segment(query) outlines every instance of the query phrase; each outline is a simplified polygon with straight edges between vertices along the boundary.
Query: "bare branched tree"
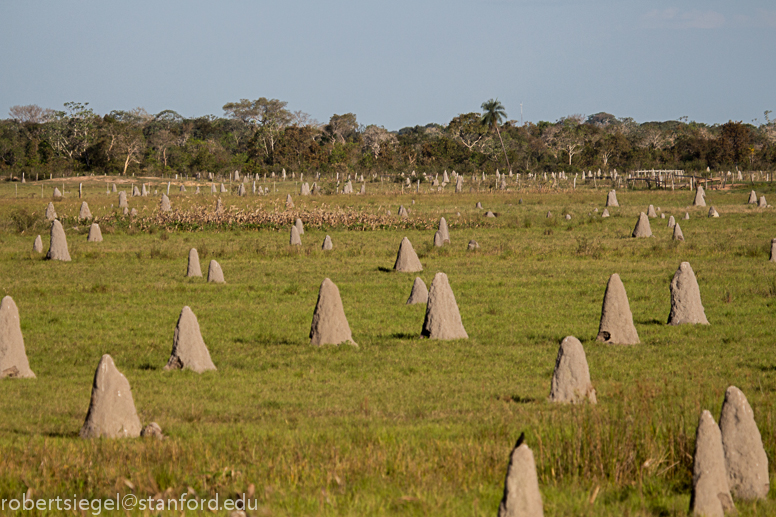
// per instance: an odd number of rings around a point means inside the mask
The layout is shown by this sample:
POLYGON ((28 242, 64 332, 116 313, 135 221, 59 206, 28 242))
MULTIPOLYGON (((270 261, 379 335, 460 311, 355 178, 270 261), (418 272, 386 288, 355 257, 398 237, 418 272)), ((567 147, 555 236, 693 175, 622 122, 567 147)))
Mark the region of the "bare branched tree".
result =
POLYGON ((53 110, 46 108, 41 108, 40 106, 33 104, 34 105, 12 106, 9 111, 10 118, 22 123, 43 123, 53 118, 55 112, 53 110))
POLYGON ((309 126, 317 128, 321 127, 320 122, 314 118, 309 114, 300 110, 298 110, 291 113, 290 125, 294 125, 300 127, 309 126))

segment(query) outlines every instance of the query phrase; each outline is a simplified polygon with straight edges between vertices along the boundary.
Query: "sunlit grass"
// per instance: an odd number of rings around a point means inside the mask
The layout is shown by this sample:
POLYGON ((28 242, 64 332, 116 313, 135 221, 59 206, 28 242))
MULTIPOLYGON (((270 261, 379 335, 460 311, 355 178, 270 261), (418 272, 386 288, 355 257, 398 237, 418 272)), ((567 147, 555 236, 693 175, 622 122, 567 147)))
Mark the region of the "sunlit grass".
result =
MULTIPOLYGON (((28 356, 37 380, 0 381, 2 468, 0 472, 0 496, 78 494, 103 497, 131 491, 147 496, 195 491, 199 495, 240 493, 254 483, 259 506, 271 515, 494 515, 499 504, 510 448, 521 431, 535 454, 546 515, 683 515, 688 506, 695 427, 702 408, 718 414, 727 385, 741 387, 752 405, 770 459, 776 452, 775 418, 776 362, 771 351, 776 335, 776 266, 766 261, 776 215, 744 205, 749 190, 707 193, 722 217, 708 220, 706 209, 692 207, 692 192, 618 191, 621 208, 610 209, 612 218, 600 219, 607 188, 548 193, 506 192, 401 194, 397 184, 367 183, 368 196, 294 196, 296 210, 285 212, 285 197, 293 185, 276 185, 280 192, 266 197, 221 195, 226 209, 276 211, 291 218, 320 208, 396 214, 400 203, 411 210, 410 220, 447 218, 453 243, 441 249, 433 247, 433 230, 406 228, 368 231, 308 225, 301 250, 289 247, 287 227, 259 229, 217 225, 206 231, 180 232, 153 220, 160 196, 128 199, 146 225, 113 216, 119 199, 95 181, 84 183, 92 215, 104 219, 102 244, 86 244, 87 224, 77 224, 77 185, 55 207, 66 223, 72 263, 50 263, 31 251, 35 234, 49 242, 39 184, 20 185, 18 200, 11 184, 0 185, 0 266, 3 293, 13 296, 19 308, 28 356), (82 441, 77 435, 86 413, 94 370, 102 353, 109 353, 129 380, 142 423, 159 422, 168 438, 164 441, 124 440, 82 441), (424 307, 404 305, 416 275, 390 271, 402 236, 410 238, 426 269, 420 275, 429 286, 436 270, 448 273, 470 340, 450 342, 421 340, 424 307), (575 335, 584 343, 599 404, 594 407, 556 406, 546 402, 558 343, 566 335, 575 335), (319 285, 327 275, 338 285, 357 347, 309 347, 309 328, 319 285), (622 276, 642 344, 634 347, 605 346, 595 342, 605 282, 614 271, 622 276), (171 350, 174 325, 184 304, 193 308, 218 371, 201 374, 162 371, 171 350), (679 263, 687 260, 696 271, 710 327, 668 327, 669 282, 679 263), (637 217, 651 203, 680 222, 687 242, 674 243, 665 219, 651 219, 653 239, 629 239, 637 217), (227 283, 219 286, 184 277, 189 247, 197 247, 204 270, 211 258, 220 261, 227 283), (332 236, 334 251, 320 251, 325 234, 332 236), (481 244, 475 253, 465 249, 470 238, 481 244), (486 209, 498 213, 497 219, 483 219, 486 209)), ((182 194, 170 189, 174 210, 215 209, 214 195, 182 194)), ((776 513, 776 502, 738 505, 742 516, 776 513)))

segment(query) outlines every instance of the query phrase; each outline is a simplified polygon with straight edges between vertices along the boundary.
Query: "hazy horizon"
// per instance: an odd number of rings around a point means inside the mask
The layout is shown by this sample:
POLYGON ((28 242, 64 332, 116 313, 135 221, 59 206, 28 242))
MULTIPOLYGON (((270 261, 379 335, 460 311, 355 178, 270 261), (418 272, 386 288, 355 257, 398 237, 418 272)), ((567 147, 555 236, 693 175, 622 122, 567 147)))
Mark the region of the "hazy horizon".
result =
POLYGON ((567 115, 605 112, 642 122, 687 119, 710 124, 738 121, 762 124, 764 110, 776 109, 772 86, 776 71, 767 65, 768 50, 776 47, 776 8, 763 1, 746 1, 733 5, 719 1, 627 3, 602 0, 544 2, 511 0, 396 2, 383 6, 343 1, 323 3, 305 1, 282 4, 236 1, 216 6, 203 2, 108 4, 94 1, 48 4, 4 2, 0 27, 0 68, 3 72, 0 117, 7 118, 10 106, 32 104, 59 110, 67 101, 86 102, 98 113, 142 107, 152 114, 169 108, 187 117, 223 114, 222 105, 243 98, 275 97, 325 123, 332 114, 355 113, 360 124, 379 124, 390 130, 431 123, 446 124, 457 114, 480 110, 482 101, 499 97, 510 119, 520 121, 521 102, 524 122, 553 121, 567 115))

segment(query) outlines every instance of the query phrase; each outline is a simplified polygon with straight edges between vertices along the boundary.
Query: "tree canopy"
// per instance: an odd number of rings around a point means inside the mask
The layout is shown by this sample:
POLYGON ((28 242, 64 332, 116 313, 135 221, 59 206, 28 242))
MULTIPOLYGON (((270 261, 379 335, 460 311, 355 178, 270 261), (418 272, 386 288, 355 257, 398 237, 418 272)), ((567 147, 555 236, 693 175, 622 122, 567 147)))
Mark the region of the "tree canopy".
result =
POLYGON ((732 121, 717 126, 683 120, 638 122, 601 111, 587 117, 575 113, 554 122, 520 123, 508 121, 505 107, 495 98, 482 103, 480 112, 469 111, 456 115, 447 124, 421 124, 391 131, 377 124, 360 125, 355 113, 333 114, 325 125, 301 111, 290 111, 285 101, 263 97, 225 103, 222 117, 211 115, 189 118, 169 109, 152 115, 142 108, 114 110, 100 117, 87 102, 68 102, 58 111, 34 105, 12 107, 6 119, 0 120, 0 172, 44 172, 128 174, 135 171, 147 174, 240 171, 266 173, 284 168, 303 171, 334 172, 391 172, 454 169, 460 172, 492 171, 503 165, 524 172, 660 168, 682 169, 704 173, 707 167, 713 170, 773 169, 776 165, 776 124, 765 111, 765 122, 758 125, 732 121))

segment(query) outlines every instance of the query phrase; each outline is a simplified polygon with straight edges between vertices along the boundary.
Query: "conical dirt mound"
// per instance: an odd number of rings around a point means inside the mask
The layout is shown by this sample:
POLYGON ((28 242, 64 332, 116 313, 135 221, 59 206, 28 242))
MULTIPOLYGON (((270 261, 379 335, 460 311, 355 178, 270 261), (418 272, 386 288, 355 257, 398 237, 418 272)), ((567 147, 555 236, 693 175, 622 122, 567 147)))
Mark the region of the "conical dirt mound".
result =
POLYGON ((328 344, 337 345, 344 342, 355 344, 346 317, 338 288, 329 278, 325 278, 321 285, 312 321, 310 333, 311 344, 317 346, 328 344))
POLYGON ((191 248, 188 255, 188 261, 186 277, 202 277, 202 275, 198 253, 197 248, 191 248))
POLYGON ((59 220, 53 220, 50 233, 50 248, 47 254, 46 258, 50 260, 71 261, 71 258, 69 254, 65 232, 59 220))
POLYGON ((289 245, 294 246, 301 246, 302 244, 299 232, 297 227, 295 226, 291 226, 289 245))
POLYGON ((52 202, 49 202, 46 209, 45 216, 48 221, 52 221, 57 218, 57 214, 53 204, 52 202))
POLYGON ((167 212, 171 211, 171 206, 170 201, 166 194, 162 194, 162 196, 160 204, 160 210, 163 212, 167 212))
POLYGON ((87 220, 92 218, 92 215, 89 208, 87 203, 84 201, 81 205, 79 212, 79 220, 87 220))
POLYGON ((207 281, 210 283, 225 283, 225 281, 222 269, 219 263, 215 260, 211 260, 209 264, 208 275, 207 281))
POLYGON ((710 517, 723 517, 726 511, 735 510, 728 486, 724 455, 720 430, 709 411, 704 410, 699 420, 699 424, 696 433, 696 444, 693 462, 693 482, 690 506, 690 512, 695 515, 710 517))
POLYGON ((329 235, 326 235, 322 245, 322 250, 332 250, 333 248, 333 244, 331 239, 329 235))
POLYGON ((538 478, 533 453, 527 445, 519 440, 510 456, 510 460, 505 481, 503 497, 498 510, 498 517, 543 517, 543 505, 538 483, 538 478))
POLYGON ((771 240, 771 246, 770 257, 769 261, 774 262, 776 262, 776 238, 771 240))
POLYGON ((657 216, 657 214, 653 205, 649 204, 648 209, 647 216, 650 218, 656 218, 657 216))
POLYGON ((580 341, 573 336, 567 336, 561 343, 559 348, 552 380, 549 400, 553 402, 570 403, 580 403, 586 400, 594 404, 597 402, 595 392, 591 384, 589 369, 584 350, 580 341))
POLYGON ((120 193, 119 191, 119 208, 128 208, 127 196, 125 191, 121 191, 120 193))
POLYGON ((165 370, 176 369, 189 369, 199 373, 210 370, 217 370, 212 361, 208 350, 201 335, 200 328, 196 317, 190 307, 186 306, 182 309, 174 334, 173 348, 165 370))
POLYGON ((426 312, 421 335, 433 339, 448 340, 459 339, 467 339, 468 335, 464 328, 455 298, 446 274, 438 271, 433 280, 429 292, 426 312))
POLYGON ((125 376, 116 369, 114 362, 110 355, 104 354, 101 359, 94 376, 90 406, 79 437, 88 439, 101 437, 110 438, 139 437, 141 429, 141 424, 136 411, 129 383, 125 376))
POLYGON ((440 233, 444 243, 450 243, 450 237, 449 232, 448 225, 445 218, 441 217, 439 222, 439 226, 438 230, 440 233))
POLYGON ((737 498, 747 500, 766 499, 769 489, 768 459, 764 449, 761 436, 754 418, 753 411, 742 391, 734 386, 729 386, 726 391, 719 422, 725 459, 728 485, 732 494, 737 498))
POLYGON ((702 303, 698 284, 693 270, 688 262, 682 262, 676 272, 670 284, 671 300, 671 311, 667 323, 671 325, 688 324, 709 324, 702 303))
POLYGON ((679 223, 675 223, 673 230, 672 239, 674 240, 683 241, 685 240, 681 229, 679 223))
POLYGON ((33 251, 37 253, 42 253, 43 249, 42 240, 40 235, 38 235, 35 240, 33 246, 33 251))
POLYGON ((290 194, 287 195, 286 204, 286 208, 294 208, 294 204, 292 198, 290 194))
POLYGON ((304 234, 304 226, 300 218, 296 218, 294 225, 297 229, 298 232, 300 236, 304 234))
POLYGON ((758 199, 755 191, 753 189, 750 193, 748 200, 748 204, 756 204, 758 203, 758 199))
POLYGON ((428 299, 428 290, 424 282, 420 277, 416 277, 409 297, 407 301, 406 300, 406 305, 421 304, 427 303, 428 299))
POLYGON ((616 195, 616 190, 612 190, 608 192, 607 196, 606 207, 619 207, 618 201, 616 195))
POLYGON ((96 223, 92 223, 90 227, 89 234, 88 232, 87 242, 103 242, 103 238, 101 232, 100 226, 96 223))
POLYGON ((0 378, 34 378, 35 375, 30 368, 26 354, 23 337, 21 330, 19 313, 16 304, 10 296, 5 296, 0 303, 0 378))
POLYGON ((632 234, 632 237, 637 238, 651 237, 652 235, 649 220, 647 216, 644 212, 641 212, 639 218, 632 234))
POLYGON ((704 200, 705 195, 702 187, 698 187, 696 194, 694 199, 693 206, 699 206, 704 207, 706 206, 705 199, 704 200))
POLYGON ((421 263, 408 238, 404 237, 401 242, 394 267, 395 270, 401 272, 419 272, 423 270, 421 263))
POLYGON ((616 273, 611 275, 605 291, 597 340, 613 344, 640 344, 639 338, 635 327, 626 292, 620 276, 616 273))

